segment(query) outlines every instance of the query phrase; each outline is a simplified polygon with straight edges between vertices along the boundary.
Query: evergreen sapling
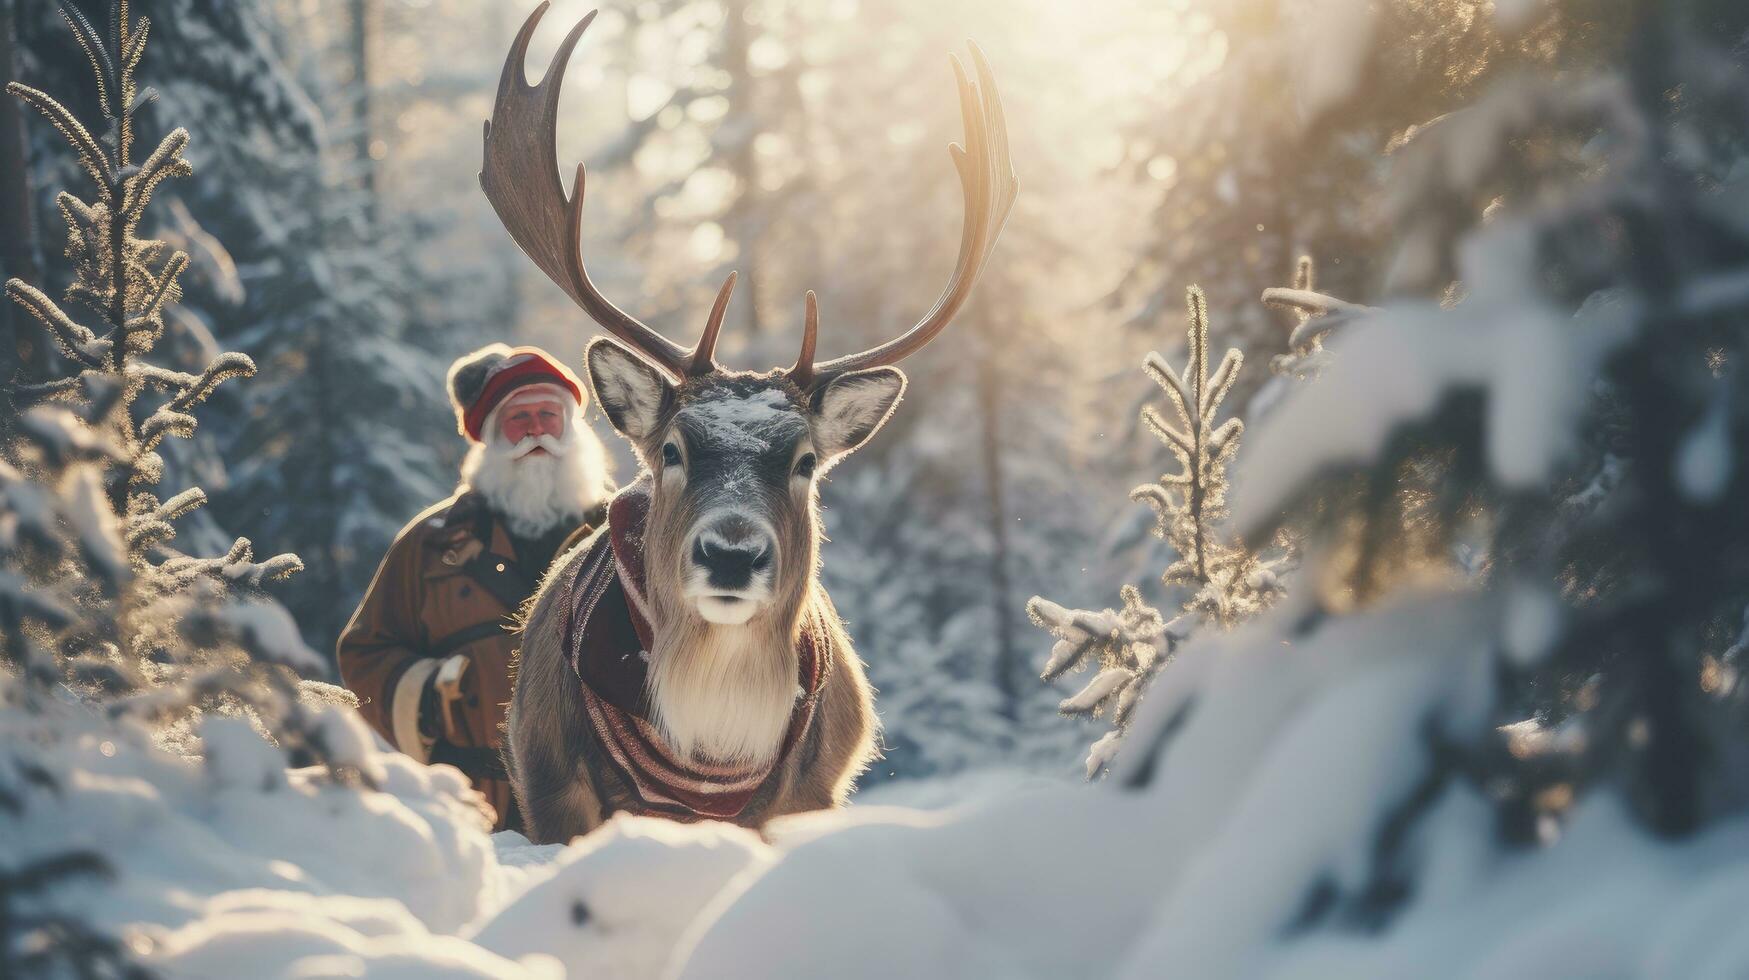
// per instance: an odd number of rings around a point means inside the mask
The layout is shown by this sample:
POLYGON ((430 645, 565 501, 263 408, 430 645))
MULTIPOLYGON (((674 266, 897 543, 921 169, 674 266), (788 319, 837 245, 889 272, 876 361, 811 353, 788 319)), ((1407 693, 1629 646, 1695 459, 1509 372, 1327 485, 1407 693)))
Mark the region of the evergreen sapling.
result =
POLYGON ((1277 573, 1285 557, 1266 560, 1221 532, 1228 486, 1227 468, 1237 450, 1244 423, 1236 417, 1218 423, 1220 407, 1242 368, 1242 352, 1230 348, 1210 373, 1207 301, 1199 288, 1188 289, 1187 363, 1181 373, 1156 351, 1144 358, 1143 371, 1162 389, 1175 414, 1171 420, 1150 404, 1141 410, 1142 423, 1167 446, 1180 468, 1131 491, 1131 499, 1148 504, 1155 512, 1154 534, 1168 542, 1177 556, 1162 574, 1162 583, 1182 597, 1179 614, 1169 622, 1132 584, 1121 587, 1122 609, 1070 610, 1041 597, 1033 597, 1026 608, 1034 623, 1057 638, 1041 677, 1047 682, 1096 663, 1100 668, 1085 687, 1058 705, 1063 713, 1076 716, 1108 715, 1115 727, 1093 745, 1085 763, 1090 779, 1105 771, 1121 746, 1136 704, 1177 647, 1202 621, 1226 629, 1265 609, 1282 592, 1277 573))

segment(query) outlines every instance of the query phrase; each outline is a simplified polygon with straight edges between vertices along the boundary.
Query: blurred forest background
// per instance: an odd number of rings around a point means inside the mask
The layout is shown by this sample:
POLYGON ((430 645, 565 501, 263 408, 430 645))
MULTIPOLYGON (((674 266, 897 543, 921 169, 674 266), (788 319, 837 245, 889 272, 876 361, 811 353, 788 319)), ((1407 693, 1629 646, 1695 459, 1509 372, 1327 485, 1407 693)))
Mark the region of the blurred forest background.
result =
MULTIPOLYGON (((1405 206, 1383 192, 1391 149, 1420 126, 1515 73, 1576 71, 1617 50, 1632 21, 1624 4, 1480 0, 1307 4, 1228 0, 1061 4, 1032 0, 649 0, 607 3, 572 62, 554 166, 587 160, 593 177, 584 239, 604 293, 677 337, 695 332, 725 271, 743 272, 722 350, 726 364, 758 368, 792 359, 806 288, 821 294, 824 357, 878 341, 916 319, 952 267, 961 203, 944 145, 960 134, 946 54, 971 37, 986 51, 1002 86, 1023 193, 967 316, 907 369, 913 392, 893 425, 826 487, 825 578, 879 689, 889 757, 868 782, 996 764, 1072 772, 1088 733, 1055 713, 1068 690, 1036 680, 1051 641, 1027 623, 1025 599, 1039 593, 1070 605, 1109 604, 1115 581, 1156 590, 1167 547, 1148 535, 1153 518, 1120 491, 1158 475, 1170 456, 1135 423, 1135 409, 1158 393, 1136 369, 1145 352, 1183 344, 1180 296, 1194 282, 1208 292, 1216 348, 1241 347, 1251 363, 1229 403, 1239 413, 1263 386, 1293 324, 1257 302, 1262 289, 1290 281, 1297 255, 1319 256, 1320 289, 1338 296, 1393 297, 1448 280, 1450 257, 1398 247, 1405 206)), ((449 493, 462 452, 441 382, 452 357, 492 340, 543 345, 576 364, 593 326, 515 250, 477 187, 481 126, 524 0, 157 0, 137 5, 156 25, 146 77, 161 97, 143 110, 150 132, 188 124, 197 179, 164 186, 153 232, 193 256, 166 346, 198 365, 222 348, 245 351, 261 365, 258 380, 219 393, 195 441, 177 444, 170 462, 214 499, 183 537, 190 550, 224 550, 230 525, 246 526, 264 549, 299 553, 308 569, 278 591, 315 648, 328 651, 393 534, 414 512, 449 493)), ((76 163, 47 126, 23 126, 17 103, 0 104, 0 275, 64 283, 54 192, 77 182, 76 163)), ((49 2, 0 0, 0 74, 62 95, 88 115, 84 62, 49 2)), ((46 346, 10 304, 6 374, 47 370, 46 346)), ((530 64, 542 65, 587 0, 559 0, 537 34, 530 64)))

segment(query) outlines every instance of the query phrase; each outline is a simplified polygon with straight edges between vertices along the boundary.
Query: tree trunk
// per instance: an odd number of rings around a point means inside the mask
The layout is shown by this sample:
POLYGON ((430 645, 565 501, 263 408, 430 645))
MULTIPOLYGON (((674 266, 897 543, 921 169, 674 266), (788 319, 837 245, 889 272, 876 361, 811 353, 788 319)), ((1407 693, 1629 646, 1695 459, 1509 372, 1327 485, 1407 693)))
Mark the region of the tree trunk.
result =
MULTIPOLYGON (((760 237, 756 224, 758 220, 759 174, 754 148, 755 132, 742 131, 729 154, 728 167, 737 180, 738 191, 724 217, 725 233, 738 247, 736 265, 748 272, 736 290, 746 298, 739 306, 746 311, 743 323, 749 338, 757 336, 761 327, 762 307, 758 280, 760 237)), ((754 0, 740 0, 729 5, 725 27, 722 66, 732 79, 727 95, 731 107, 725 118, 725 125, 740 126, 740 121, 758 119, 749 62, 749 51, 753 38, 745 15, 754 0)))
POLYGON ((994 624, 996 688, 1000 695, 1002 716, 1009 722, 1018 722, 1020 696, 1017 686, 1017 653, 1011 618, 1010 548, 1001 465, 1001 420, 1000 379, 996 367, 990 317, 979 317, 975 322, 981 341, 976 371, 977 402, 980 419, 980 453, 986 489, 987 511, 992 542, 990 570, 994 624))
POLYGON ((354 131, 354 165, 357 169, 359 185, 363 192, 362 206, 367 223, 374 227, 376 216, 376 169, 372 150, 373 136, 370 55, 371 0, 349 0, 349 55, 353 67, 352 108, 354 131))
MULTIPOLYGON (((24 126, 20 102, 0 93, 0 281, 17 278, 42 288, 41 254, 33 217, 24 126)), ((45 331, 11 301, 0 300, 0 331, 5 335, 0 345, 0 379, 10 385, 15 380, 29 382, 46 380, 48 373, 48 346, 45 331)), ((0 81, 11 81, 19 78, 16 54, 16 0, 0 0, 0 81)), ((9 411, 0 414, 9 420, 13 414, 9 411)))

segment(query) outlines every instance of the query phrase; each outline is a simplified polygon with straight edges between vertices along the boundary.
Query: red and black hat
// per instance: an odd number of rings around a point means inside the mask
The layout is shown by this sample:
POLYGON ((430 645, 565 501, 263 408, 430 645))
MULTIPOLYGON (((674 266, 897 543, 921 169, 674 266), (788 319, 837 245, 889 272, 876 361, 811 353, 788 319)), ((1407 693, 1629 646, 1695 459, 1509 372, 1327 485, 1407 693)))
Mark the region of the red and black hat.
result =
POLYGON ((471 440, 479 442, 487 419, 493 410, 516 390, 532 385, 551 385, 567 393, 580 407, 584 402, 583 389, 576 376, 545 351, 534 347, 511 348, 503 344, 492 344, 459 358, 448 371, 448 389, 457 414, 459 430, 471 440))

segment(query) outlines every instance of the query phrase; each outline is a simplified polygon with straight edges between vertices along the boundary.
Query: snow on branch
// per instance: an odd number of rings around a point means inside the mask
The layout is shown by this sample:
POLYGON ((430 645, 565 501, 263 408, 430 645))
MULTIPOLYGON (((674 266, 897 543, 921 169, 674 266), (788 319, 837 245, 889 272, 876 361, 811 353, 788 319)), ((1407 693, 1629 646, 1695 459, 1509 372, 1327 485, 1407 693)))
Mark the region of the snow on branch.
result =
POLYGON ((43 456, 47 464, 53 467, 65 466, 79 461, 120 462, 126 459, 124 452, 110 435, 92 428, 71 410, 62 405, 39 405, 25 413, 20 424, 21 433, 43 456))
POLYGON ((1329 295, 1305 289, 1293 289, 1281 287, 1272 287, 1264 290, 1262 300, 1266 305, 1276 308, 1298 311, 1312 317, 1336 315, 1359 315, 1376 312, 1375 308, 1347 302, 1329 295))
POLYGON ((265 580, 281 579, 303 570, 302 560, 291 554, 281 554, 260 562, 253 560, 252 544, 247 538, 238 537, 225 555, 209 558, 197 558, 179 554, 164 562, 162 570, 180 583, 190 583, 203 576, 258 586, 265 580))
POLYGON ((88 328, 76 322, 52 300, 36 288, 18 279, 11 279, 6 284, 7 294, 19 305, 46 326, 63 354, 84 368, 103 368, 114 346, 108 339, 100 338, 88 328))
POLYGON ((1042 676, 1046 682, 1093 665, 1099 668, 1083 689, 1060 702, 1059 709, 1065 715, 1091 717, 1104 714, 1109 716, 1116 728, 1101 740, 1088 757, 1086 775, 1091 779, 1103 771, 1120 741, 1148 679, 1164 664, 1189 629, 1186 616, 1167 624, 1159 612, 1145 603, 1138 589, 1126 585, 1121 589, 1122 608, 1094 611, 1069 609, 1035 595, 1028 603, 1027 612, 1035 624, 1057 638, 1042 676))
POLYGON ((1328 361, 1322 342, 1334 330, 1350 320, 1379 312, 1374 308, 1345 301, 1315 290, 1315 264, 1310 256, 1301 256, 1297 263, 1292 287, 1270 287, 1262 293, 1262 302, 1268 307, 1289 311, 1295 318, 1288 340, 1289 352, 1270 359, 1271 373, 1301 379, 1315 377, 1328 361))
POLYGON ((168 177, 181 177, 191 175, 194 168, 180 156, 190 138, 186 129, 178 128, 165 136, 156 149, 124 183, 122 210, 125 219, 131 224, 138 222, 158 183, 168 177))
POLYGON ((238 352, 226 352, 213 359, 199 376, 184 376, 190 378, 182 384, 183 390, 171 400, 167 407, 176 411, 183 411, 204 400, 222 383, 233 378, 246 378, 254 376, 257 369, 253 360, 246 355, 238 352))
POLYGON ((73 113, 47 94, 18 82, 11 82, 6 87, 7 92, 41 112, 74 149, 80 161, 102 193, 106 194, 114 179, 114 170, 106 152, 73 113))

